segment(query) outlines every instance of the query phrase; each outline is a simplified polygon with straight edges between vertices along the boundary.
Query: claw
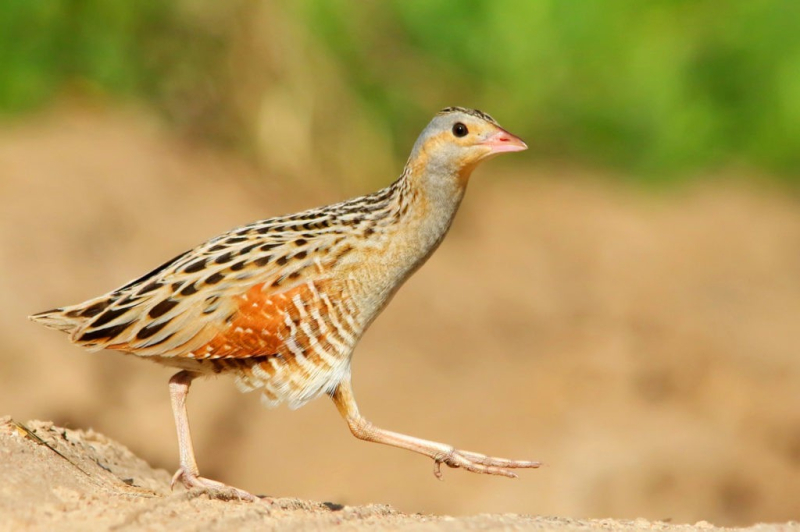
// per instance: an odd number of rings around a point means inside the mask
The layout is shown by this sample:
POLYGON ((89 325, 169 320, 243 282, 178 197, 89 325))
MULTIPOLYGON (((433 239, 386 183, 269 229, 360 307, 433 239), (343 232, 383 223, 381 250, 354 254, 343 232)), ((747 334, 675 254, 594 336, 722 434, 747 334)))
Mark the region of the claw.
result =
POLYGON ((202 493, 206 493, 211 497, 227 500, 238 500, 252 502, 259 500, 257 497, 243 490, 227 485, 223 483, 202 477, 180 468, 174 475, 170 484, 171 489, 173 489, 177 481, 181 482, 187 490, 196 490, 202 493))
POLYGON ((441 470, 441 460, 435 459, 434 460, 434 475, 437 479, 441 481, 443 480, 443 476, 441 470))
POLYGON ((457 468, 461 466, 454 462, 453 458, 454 454, 458 452, 454 449, 446 454, 439 454, 434 457, 434 476, 439 480, 443 480, 443 475, 441 471, 441 464, 443 463, 447 465, 452 468, 457 468))

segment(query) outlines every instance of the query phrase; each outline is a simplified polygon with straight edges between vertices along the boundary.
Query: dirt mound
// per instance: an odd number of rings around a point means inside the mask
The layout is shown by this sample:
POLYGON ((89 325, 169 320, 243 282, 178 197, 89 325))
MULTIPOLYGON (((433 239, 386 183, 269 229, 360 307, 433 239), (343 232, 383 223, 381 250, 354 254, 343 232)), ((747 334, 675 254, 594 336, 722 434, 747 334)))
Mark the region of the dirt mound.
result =
MULTIPOLYGON (((385 505, 347 506, 329 502, 319 503, 295 499, 265 498, 257 503, 222 501, 178 488, 174 494, 168 490, 170 474, 152 468, 122 445, 96 432, 64 429, 48 422, 34 421, 23 424, 6 417, 0 419, 0 476, 3 480, 0 501, 0 527, 11 530, 30 529, 53 530, 237 530, 254 528, 292 530, 322 530, 335 526, 345 529, 441 529, 622 530, 718 530, 705 522, 692 526, 678 526, 644 521, 578 520, 511 515, 483 515, 458 518, 417 514, 403 514, 385 505)), ((778 530, 778 527, 761 526, 758 530, 778 530)))

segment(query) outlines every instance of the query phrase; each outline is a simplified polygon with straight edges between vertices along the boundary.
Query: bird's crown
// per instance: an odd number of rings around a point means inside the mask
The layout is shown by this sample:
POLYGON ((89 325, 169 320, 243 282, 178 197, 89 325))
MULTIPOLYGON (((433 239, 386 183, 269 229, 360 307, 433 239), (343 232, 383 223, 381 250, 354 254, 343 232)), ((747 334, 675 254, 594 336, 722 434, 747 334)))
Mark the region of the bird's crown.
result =
POLYGON ((452 107, 447 107, 438 112, 436 116, 440 116, 455 113, 462 113, 482 119, 492 124, 499 126, 496 120, 488 114, 480 110, 461 107, 455 106, 450 106, 452 107))

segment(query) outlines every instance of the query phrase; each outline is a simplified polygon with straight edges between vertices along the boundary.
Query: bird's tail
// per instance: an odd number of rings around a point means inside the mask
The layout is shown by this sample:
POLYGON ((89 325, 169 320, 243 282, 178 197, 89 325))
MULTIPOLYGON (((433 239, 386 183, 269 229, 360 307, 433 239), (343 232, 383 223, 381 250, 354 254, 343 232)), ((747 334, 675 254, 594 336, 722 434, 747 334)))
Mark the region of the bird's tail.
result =
POLYGON ((79 326, 82 320, 70 317, 66 314, 64 308, 56 308, 29 316, 30 320, 41 324, 47 327, 69 333, 79 326))
POLYGON ((101 297, 76 305, 53 309, 28 316, 30 320, 50 328, 62 331, 68 333, 72 333, 91 318, 103 311, 112 301, 106 295, 101 297))

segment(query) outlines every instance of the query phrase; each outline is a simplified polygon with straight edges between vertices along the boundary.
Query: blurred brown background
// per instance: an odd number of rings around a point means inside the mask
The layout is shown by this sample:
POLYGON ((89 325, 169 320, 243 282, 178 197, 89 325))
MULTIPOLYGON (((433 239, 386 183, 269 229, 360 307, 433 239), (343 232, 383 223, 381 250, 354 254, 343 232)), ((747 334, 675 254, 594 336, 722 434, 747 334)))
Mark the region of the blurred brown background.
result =
POLYGON ((495 455, 543 460, 547 466, 512 481, 446 470, 444 482, 435 481, 429 459, 354 440, 328 400, 320 399, 297 411, 262 409, 256 395, 240 395, 227 378, 197 382, 189 401, 199 465, 204 474, 257 493, 351 503, 381 502, 412 512, 507 512, 744 524, 800 518, 800 205, 797 193, 800 126, 800 36, 785 22, 800 14, 792 2, 590 3, 399 2, 352 4, 341 2, 99 2, 5 3, 0 10, 0 261, 0 413, 95 429, 121 441, 156 466, 174 471, 178 455, 166 386, 170 370, 113 353, 86 354, 58 334, 25 321, 29 313, 83 300, 114 288, 217 233, 243 223, 369 192, 394 180, 416 136, 436 110, 449 104, 479 107, 530 142, 532 150, 490 162, 477 171, 451 234, 429 263, 413 277, 367 334, 354 357, 354 381, 363 413, 379 426, 495 455))

